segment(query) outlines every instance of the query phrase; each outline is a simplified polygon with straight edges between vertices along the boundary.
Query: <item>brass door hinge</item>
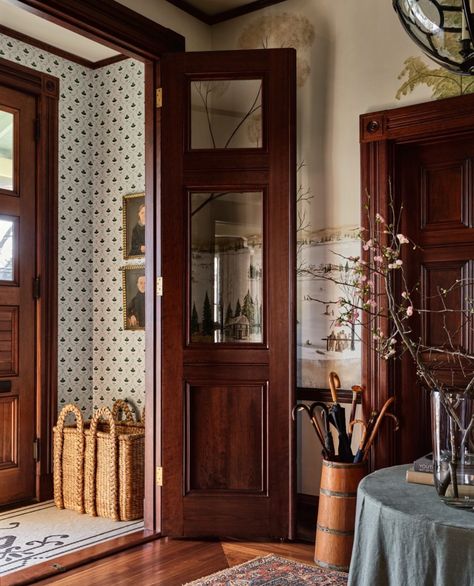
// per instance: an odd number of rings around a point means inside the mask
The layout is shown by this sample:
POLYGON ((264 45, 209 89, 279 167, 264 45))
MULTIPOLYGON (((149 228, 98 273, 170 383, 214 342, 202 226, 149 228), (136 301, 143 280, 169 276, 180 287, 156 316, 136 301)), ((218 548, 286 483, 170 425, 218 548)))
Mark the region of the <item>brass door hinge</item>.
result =
POLYGON ((33 443, 33 458, 35 462, 39 462, 40 458, 40 442, 39 438, 35 438, 34 442, 33 443))
POLYGON ((162 107, 162 88, 157 88, 156 91, 156 107, 157 109, 162 107))
POLYGON ((163 296, 163 278, 160 276, 156 278, 156 296, 159 296, 157 297, 163 296))
POLYGON ((162 485, 163 487, 163 468, 161 467, 156 467, 156 485, 161 487, 162 485))

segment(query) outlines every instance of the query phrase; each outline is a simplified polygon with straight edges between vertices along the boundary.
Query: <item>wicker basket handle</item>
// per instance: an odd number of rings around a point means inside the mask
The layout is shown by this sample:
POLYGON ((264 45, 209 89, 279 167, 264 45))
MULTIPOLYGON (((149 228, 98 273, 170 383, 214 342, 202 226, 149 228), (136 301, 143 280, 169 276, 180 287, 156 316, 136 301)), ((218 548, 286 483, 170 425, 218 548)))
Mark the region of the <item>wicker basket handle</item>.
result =
POLYGON ((121 421, 120 414, 125 417, 125 423, 134 423, 134 418, 129 404, 125 401, 121 399, 115 400, 112 410, 112 414, 115 421, 121 421))
POLYGON ((66 417, 70 413, 74 413, 77 423, 77 430, 81 433, 83 432, 84 422, 82 414, 78 407, 72 404, 68 404, 64 406, 59 415, 56 427, 59 433, 63 433, 65 422, 66 417))
POLYGON ((144 427, 145 425, 145 407, 143 407, 142 413, 141 417, 140 422, 144 427))
POLYGON ((78 457, 81 462, 83 459, 84 445, 84 422, 82 414, 78 407, 72 404, 67 404, 62 409, 58 418, 56 429, 54 452, 54 495, 55 505, 60 509, 64 509, 63 482, 63 469, 62 465, 65 419, 69 413, 74 413, 77 424, 77 432, 81 439, 78 446, 79 453, 78 457))
POLYGON ((115 472, 112 476, 111 481, 111 491, 114 504, 114 516, 115 520, 119 520, 118 507, 118 493, 117 470, 117 444, 116 423, 113 415, 109 408, 103 407, 96 410, 90 424, 90 440, 87 445, 86 464, 86 482, 88 486, 87 494, 92 495, 90 506, 90 513, 93 517, 97 515, 96 506, 96 464, 97 457, 96 453, 97 433, 97 427, 100 419, 106 420, 110 427, 108 434, 111 436, 111 450, 109 455, 112 461, 115 472))

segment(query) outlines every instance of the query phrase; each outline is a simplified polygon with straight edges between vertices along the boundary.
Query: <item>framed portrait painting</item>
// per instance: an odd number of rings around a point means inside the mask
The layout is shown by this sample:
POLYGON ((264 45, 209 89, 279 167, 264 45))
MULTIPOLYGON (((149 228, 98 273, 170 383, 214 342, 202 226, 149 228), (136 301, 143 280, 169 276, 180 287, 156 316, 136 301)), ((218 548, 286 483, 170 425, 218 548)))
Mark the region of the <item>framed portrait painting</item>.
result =
POLYGON ((132 259, 143 259, 145 256, 145 197, 144 193, 138 193, 134 194, 128 194, 123 196, 122 208, 123 220, 123 254, 125 260, 132 259))
POLYGON ((145 267, 142 265, 129 265, 122 267, 123 310, 124 324, 124 330, 145 330, 145 267))

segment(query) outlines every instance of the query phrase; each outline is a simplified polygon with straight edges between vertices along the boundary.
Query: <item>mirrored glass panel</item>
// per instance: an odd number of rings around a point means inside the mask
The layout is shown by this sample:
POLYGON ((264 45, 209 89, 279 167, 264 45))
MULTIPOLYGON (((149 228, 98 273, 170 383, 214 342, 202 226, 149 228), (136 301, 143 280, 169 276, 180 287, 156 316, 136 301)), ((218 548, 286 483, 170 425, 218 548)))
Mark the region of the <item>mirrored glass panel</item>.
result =
POLYGON ((14 131, 14 115, 13 113, 0 110, 0 189, 13 191, 13 178, 14 162, 13 158, 14 146, 13 141, 14 131))
POLYGON ((14 281, 15 277, 14 272, 14 249, 15 227, 16 221, 10 218, 0 216, 0 281, 14 281))
POLYGON ((262 148, 262 80, 257 78, 252 80, 203 80, 191 82, 191 149, 219 149, 262 148))
POLYGON ((195 192, 190 194, 191 234, 191 255, 190 336, 191 342, 212 343, 263 343, 263 192, 236 192, 195 192))

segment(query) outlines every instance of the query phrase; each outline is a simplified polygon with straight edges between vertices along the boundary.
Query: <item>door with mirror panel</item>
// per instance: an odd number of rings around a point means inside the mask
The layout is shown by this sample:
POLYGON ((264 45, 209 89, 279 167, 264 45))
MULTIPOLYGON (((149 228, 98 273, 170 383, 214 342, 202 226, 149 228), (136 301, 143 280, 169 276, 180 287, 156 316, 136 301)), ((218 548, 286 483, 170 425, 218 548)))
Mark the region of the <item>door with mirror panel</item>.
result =
POLYGON ((36 147, 35 138, 36 104, 35 97, 0 85, 0 505, 29 500, 35 496, 35 465, 34 456, 35 414, 35 304, 33 296, 33 282, 35 274, 35 207, 36 147))
POLYGON ((162 143, 165 150, 162 160, 163 275, 164 279, 162 402, 163 479, 162 502, 164 534, 185 536, 206 535, 292 537, 294 440, 290 412, 294 397, 295 267, 294 249, 295 163, 295 54, 293 50, 261 50, 168 55, 163 62, 164 93, 162 143))

